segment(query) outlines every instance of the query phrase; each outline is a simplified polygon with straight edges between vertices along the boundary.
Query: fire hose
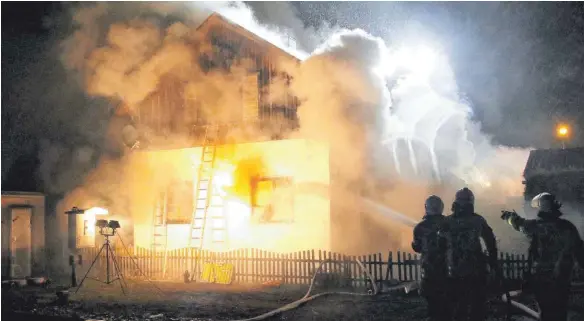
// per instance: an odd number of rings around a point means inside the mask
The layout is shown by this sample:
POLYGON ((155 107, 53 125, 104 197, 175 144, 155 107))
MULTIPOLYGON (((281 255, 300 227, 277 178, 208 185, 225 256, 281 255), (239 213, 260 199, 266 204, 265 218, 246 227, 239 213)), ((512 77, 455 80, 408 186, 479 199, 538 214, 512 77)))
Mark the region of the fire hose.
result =
MULTIPOLYGON (((535 311, 524 305, 516 301, 508 299, 507 296, 511 297, 515 297, 523 293, 520 289, 516 291, 512 291, 508 292, 508 294, 503 295, 502 300, 507 303, 509 303, 513 306, 523 311, 529 315, 531 317, 536 320, 540 320, 540 313, 535 311)), ((584 282, 573 282, 571 285, 572 289, 577 288, 584 286, 584 282)))
POLYGON ((540 318, 540 313, 539 313, 520 303, 516 301, 510 299, 510 297, 518 296, 523 291, 520 290, 516 291, 512 291, 505 293, 502 297, 503 302, 508 303, 517 308, 525 312, 531 317, 537 320, 541 319, 540 318))
MULTIPOLYGON (((300 299, 285 305, 281 307, 258 316, 246 319, 236 320, 239 321, 249 321, 264 320, 268 318, 297 308, 307 302, 323 296, 332 295, 368 296, 373 296, 377 295, 378 291, 377 285, 375 283, 369 272, 357 258, 356 262, 364 272, 371 283, 373 290, 367 293, 347 292, 340 291, 324 292, 312 295, 310 295, 314 286, 315 281, 318 274, 326 263, 332 262, 329 260, 321 262, 321 263, 313 275, 310 284, 309 288, 305 295, 300 299)), ((396 289, 401 287, 397 286, 396 289)), ((405 285, 400 286, 404 287, 405 285)))

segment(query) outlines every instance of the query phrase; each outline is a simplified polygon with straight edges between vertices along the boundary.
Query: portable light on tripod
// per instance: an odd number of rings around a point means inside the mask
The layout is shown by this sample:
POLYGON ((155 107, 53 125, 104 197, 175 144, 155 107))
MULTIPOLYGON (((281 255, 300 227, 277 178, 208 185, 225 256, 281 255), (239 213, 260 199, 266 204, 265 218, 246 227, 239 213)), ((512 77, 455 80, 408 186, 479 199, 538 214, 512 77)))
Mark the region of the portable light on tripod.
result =
POLYGON ((109 237, 114 236, 117 229, 122 228, 117 220, 109 220, 101 219, 96 221, 95 227, 99 228, 99 233, 105 237, 105 241, 100 250, 97 254, 76 291, 77 292, 81 287, 88 276, 95 263, 100 256, 101 252, 105 249, 106 271, 106 280, 104 281, 94 278, 90 278, 108 285, 118 280, 120 281, 120 286, 123 293, 126 293, 125 289, 127 285, 120 270, 119 266, 112 248, 111 247, 109 237), (110 273, 110 260, 112 261, 116 277, 110 273))

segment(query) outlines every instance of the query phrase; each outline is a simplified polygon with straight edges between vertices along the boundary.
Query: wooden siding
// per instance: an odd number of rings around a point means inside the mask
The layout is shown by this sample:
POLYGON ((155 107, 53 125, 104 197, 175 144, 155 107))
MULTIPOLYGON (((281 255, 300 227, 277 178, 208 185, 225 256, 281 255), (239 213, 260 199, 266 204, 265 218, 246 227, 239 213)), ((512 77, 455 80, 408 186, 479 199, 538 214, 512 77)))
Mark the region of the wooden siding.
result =
MULTIPOLYGON (((293 97, 285 97, 283 103, 276 104, 269 100, 265 89, 275 76, 287 78, 276 70, 276 66, 281 59, 295 59, 279 49, 239 27, 235 26, 219 16, 214 14, 197 29, 204 35, 202 39, 210 44, 212 49, 209 53, 200 54, 198 61, 203 71, 208 72, 220 69, 228 72, 234 63, 243 64, 248 68, 246 77, 249 83, 250 79, 256 78, 257 102, 257 111, 250 107, 254 90, 247 84, 241 94, 241 106, 235 106, 230 110, 229 127, 247 126, 251 123, 261 128, 265 127, 272 128, 276 126, 291 128, 297 127, 296 109, 298 105, 297 99, 293 97)), ((137 110, 138 121, 146 130, 155 135, 184 134, 197 135, 192 127, 217 124, 208 119, 197 102, 197 98, 186 95, 184 91, 185 83, 175 77, 169 75, 162 78, 157 91, 146 99, 137 110)))

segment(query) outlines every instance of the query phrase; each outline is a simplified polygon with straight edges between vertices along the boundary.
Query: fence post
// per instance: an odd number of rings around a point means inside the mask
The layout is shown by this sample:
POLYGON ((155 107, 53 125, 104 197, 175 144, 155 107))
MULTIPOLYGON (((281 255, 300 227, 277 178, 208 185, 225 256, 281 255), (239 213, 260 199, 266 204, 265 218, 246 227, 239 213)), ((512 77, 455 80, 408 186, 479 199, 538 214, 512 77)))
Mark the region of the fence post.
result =
POLYGON ((505 266, 507 271, 506 276, 507 278, 511 278, 511 260, 509 256, 509 253, 505 253, 505 266))
POLYGON ((514 280, 517 279, 518 269, 519 267, 517 258, 518 258, 515 254, 511 254, 511 258, 513 266, 512 271, 512 277, 514 280))
POLYGON ((378 260, 377 253, 372 253, 374 254, 369 255, 370 259, 370 272, 373 279, 373 282, 377 283, 379 279, 378 270, 377 272, 378 264, 378 260))
POLYGON ((312 265, 311 274, 311 278, 316 272, 315 257, 315 253, 314 249, 312 250, 311 251, 311 267, 312 265))
POLYGON ((309 251, 303 251, 302 254, 303 259, 302 260, 303 281, 302 282, 303 284, 307 284, 310 283, 309 277, 310 272, 309 261, 309 251))
POLYGON ((388 266, 387 270, 388 280, 390 280, 394 279, 393 265, 393 253, 391 250, 388 254, 388 266))
POLYGON ((413 254, 415 255, 413 256, 415 265, 414 270, 414 274, 415 272, 414 278, 416 281, 420 280, 419 275, 419 256, 417 254, 413 254))
POLYGON ((399 281, 403 281, 402 276, 401 265, 402 267, 401 256, 401 251, 397 251, 397 263, 398 275, 398 279, 399 281))
POLYGON ((408 281, 412 281, 413 279, 413 265, 412 254, 410 253, 407 254, 408 259, 408 263, 409 277, 408 281))
POLYGON ((377 277, 378 287, 380 288, 382 287, 383 273, 383 267, 384 261, 383 263, 382 253, 378 252, 377 255, 376 263, 377 271, 377 277))

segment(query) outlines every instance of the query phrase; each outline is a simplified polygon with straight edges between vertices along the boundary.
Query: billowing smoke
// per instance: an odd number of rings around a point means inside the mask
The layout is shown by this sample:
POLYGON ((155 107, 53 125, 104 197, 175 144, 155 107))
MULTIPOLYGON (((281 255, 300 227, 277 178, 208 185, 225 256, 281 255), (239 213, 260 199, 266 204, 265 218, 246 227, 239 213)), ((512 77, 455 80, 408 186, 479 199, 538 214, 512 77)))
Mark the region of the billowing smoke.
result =
MULTIPOLYGON (((431 192, 442 196, 448 211, 454 190, 466 186, 472 188, 480 199, 495 199, 503 205, 507 197, 522 195, 521 174, 529 151, 495 146, 480 130, 480 126, 472 121, 472 106, 460 94, 452 71, 446 58, 438 52, 429 52, 424 48, 416 48, 411 52, 403 52, 408 49, 387 47, 383 41, 360 30, 337 32, 299 66, 293 66, 287 72, 293 76, 291 90, 301 101, 298 114, 300 122, 299 137, 329 141, 331 151, 331 172, 336 191, 346 202, 336 210, 345 212, 337 221, 346 221, 346 225, 354 225, 347 220, 353 213, 362 211, 364 206, 359 200, 349 200, 351 195, 373 197, 401 212, 419 219, 423 214, 423 201, 431 192)), ((402 237, 392 238, 396 247, 407 247, 411 236, 410 226, 393 232, 402 237)), ((496 219, 496 213, 482 213, 490 219, 496 219)), ((372 228, 366 233, 371 237, 375 233, 372 228)), ((380 232, 379 240, 383 240, 384 232, 380 232)), ((357 229, 346 233, 355 235, 357 229)))
MULTIPOLYGON (((364 156, 359 153, 364 153, 374 162, 363 167, 374 171, 380 176, 395 174, 409 180, 462 183, 478 189, 488 188, 498 184, 511 184, 506 180, 511 177, 517 184, 527 157, 527 151, 493 146, 488 137, 481 133, 479 125, 471 121, 472 107, 460 95, 451 69, 445 57, 435 53, 435 57, 421 56, 419 61, 407 64, 400 60, 401 48, 388 48, 382 40, 371 36, 360 30, 337 33, 295 71, 291 72, 294 76, 292 91, 303 100, 298 112, 301 124, 300 135, 334 138, 332 143, 346 149, 341 158, 345 161, 364 156), (426 65, 424 69, 410 68, 412 64, 426 65), (433 65, 427 65, 429 59, 435 60, 433 65)), ((511 185, 505 194, 517 193, 511 185)), ((354 175, 358 177, 364 173, 356 171, 354 175)), ((360 166, 345 166, 356 170, 360 166)))
MULTIPOLYGON (((72 8, 74 31, 62 44, 61 60, 72 78, 80 83, 88 96, 106 98, 119 113, 112 118, 122 121, 118 126, 110 122, 111 134, 105 134, 109 141, 119 141, 118 133, 140 111, 164 107, 166 116, 149 115, 157 121, 148 125, 167 129, 164 137, 147 137, 162 144, 188 142, 185 137, 176 134, 183 125, 194 120, 187 111, 196 103, 208 121, 227 122, 240 118, 239 104, 242 79, 251 71, 250 61, 235 57, 228 68, 204 69, 204 63, 219 66, 223 59, 196 29, 211 11, 216 11, 281 48, 305 60, 300 64, 281 62, 278 67, 291 76, 290 86, 284 79, 273 79, 266 90, 274 102, 294 96, 300 100, 298 115, 300 127, 292 136, 326 141, 330 144, 332 181, 341 200, 338 205, 346 216, 352 211, 361 211, 360 196, 373 197, 417 219, 422 215, 424 198, 431 192, 443 196, 448 209, 452 189, 468 184, 478 193, 516 194, 527 155, 525 151, 495 147, 472 120, 472 107, 460 94, 451 69, 445 56, 435 51, 430 65, 423 56, 412 64, 402 59, 416 57, 416 53, 408 54, 361 30, 342 30, 331 34, 325 42, 317 46, 320 32, 304 29, 300 20, 288 15, 285 21, 273 14, 277 10, 266 10, 261 13, 275 26, 283 22, 289 25, 278 30, 262 26, 248 7, 239 3, 99 3, 72 8)), ((80 168, 88 172, 100 156, 97 150, 82 146, 54 148, 49 143, 43 154, 43 170, 48 184, 71 186, 64 182, 84 183, 83 175, 69 173, 67 168, 80 168)), ((92 174, 91 185, 94 191, 118 189, 116 203, 126 203, 124 189, 116 185, 117 175, 111 175, 113 163, 123 169, 123 155, 129 150, 126 146, 114 144, 117 152, 100 161, 110 166, 98 166, 92 174)), ((252 130, 230 134, 236 136, 257 136, 270 134, 252 130)), ((391 236, 394 247, 404 245, 403 238, 391 236)), ((334 30, 325 25, 325 31, 334 30)))
MULTIPOLYGON (((96 199, 111 203, 106 195, 117 194, 118 202, 127 203, 127 194, 119 184, 119 177, 111 174, 111 165, 123 168, 125 155, 136 136, 136 130, 131 127, 137 123, 132 119, 139 115, 145 128, 140 128, 143 135, 152 134, 151 128, 156 126, 156 133, 146 137, 148 142, 159 147, 183 146, 189 143, 183 125, 197 121, 193 117, 202 118, 209 122, 228 123, 241 118, 241 97, 242 81, 250 70, 252 62, 236 57, 227 57, 235 59, 227 69, 220 66, 224 57, 217 53, 196 29, 210 12, 205 6, 197 7, 190 4, 147 4, 99 3, 71 8, 72 22, 75 31, 61 43, 61 60, 71 79, 77 80, 88 96, 106 98, 111 102, 115 114, 105 126, 110 129, 105 133, 106 146, 111 144, 110 153, 103 154, 104 150, 95 151, 82 146, 66 148, 54 143, 47 143, 42 152, 41 173, 50 190, 66 191, 81 183, 85 189, 91 189, 96 199), (91 170, 92 181, 88 182, 83 176, 91 170), (195 103, 199 114, 195 115, 187 111, 194 109, 195 103), (205 69, 205 65, 213 65, 220 68, 205 69), (149 114, 145 112, 152 108, 159 112, 149 114), (92 169, 101 155, 100 165, 92 169)), ((264 135, 252 128, 245 128, 227 134, 231 136, 264 135)), ((126 210, 125 206, 120 206, 120 211, 126 210)))

